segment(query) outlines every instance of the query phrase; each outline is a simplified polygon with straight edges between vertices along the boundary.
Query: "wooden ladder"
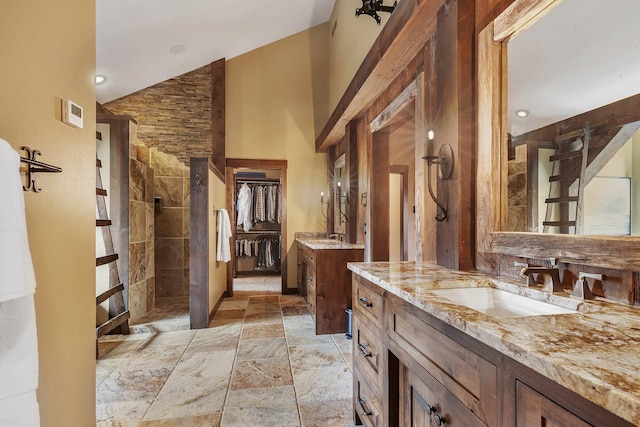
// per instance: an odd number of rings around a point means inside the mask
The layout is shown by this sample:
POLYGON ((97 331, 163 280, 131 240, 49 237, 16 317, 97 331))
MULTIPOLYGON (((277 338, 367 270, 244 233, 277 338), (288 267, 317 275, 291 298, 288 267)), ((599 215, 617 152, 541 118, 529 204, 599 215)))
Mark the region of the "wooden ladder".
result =
POLYGON ((543 232, 548 233, 550 227, 560 227, 560 234, 581 234, 584 226, 583 211, 583 200, 585 181, 585 173, 587 164, 591 132, 588 122, 583 130, 556 137, 555 141, 557 145, 556 153, 548 158, 552 165, 552 173, 549 179, 549 197, 545 200, 546 206, 546 214, 543 223, 543 232))
MULTIPOLYGON (((117 264, 118 254, 115 252, 111 230, 111 222, 108 218, 108 213, 105 198, 108 192, 102 188, 102 182, 100 170, 102 165, 100 160, 96 158, 96 195, 98 219, 96 219, 96 226, 102 230, 102 234, 107 255, 96 258, 96 267, 109 264, 109 289, 96 297, 96 304, 99 305, 108 299, 113 298, 112 303, 109 304, 109 320, 102 324, 96 327, 96 340, 102 336, 110 332, 119 326, 122 334, 129 334, 129 326, 128 321, 130 317, 130 313, 126 308, 123 294, 124 290, 124 285, 120 280, 117 264)), ((98 354, 97 340, 96 342, 96 357, 98 354)))

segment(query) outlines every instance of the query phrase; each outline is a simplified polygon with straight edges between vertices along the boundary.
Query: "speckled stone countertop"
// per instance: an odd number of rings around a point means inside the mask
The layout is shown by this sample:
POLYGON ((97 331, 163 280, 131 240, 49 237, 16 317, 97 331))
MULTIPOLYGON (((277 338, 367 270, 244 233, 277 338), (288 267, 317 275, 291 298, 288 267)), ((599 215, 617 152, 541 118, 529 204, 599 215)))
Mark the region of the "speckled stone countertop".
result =
POLYGON ((314 250, 333 249, 364 249, 364 245, 360 244, 354 244, 340 241, 332 239, 315 237, 297 237, 296 240, 309 248, 314 250))
POLYGON ((568 292, 551 295, 496 276, 450 270, 433 264, 409 262, 378 262, 374 263, 349 263, 348 268, 356 274, 484 343, 634 424, 640 426, 640 312, 638 308, 599 300, 584 302, 570 298, 568 292), (494 287, 573 309, 579 313, 520 317, 496 318, 451 302, 432 291, 440 288, 494 287))

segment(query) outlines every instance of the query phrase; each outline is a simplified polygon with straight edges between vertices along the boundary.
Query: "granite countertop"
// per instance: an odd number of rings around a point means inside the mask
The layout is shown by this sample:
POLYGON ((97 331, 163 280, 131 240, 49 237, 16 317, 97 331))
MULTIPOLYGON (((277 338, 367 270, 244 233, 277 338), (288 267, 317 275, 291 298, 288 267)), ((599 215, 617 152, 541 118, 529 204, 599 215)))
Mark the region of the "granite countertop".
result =
POLYGON ((297 237, 296 240, 302 244, 314 250, 333 249, 364 249, 365 246, 362 244, 356 244, 344 242, 337 240, 327 238, 319 237, 297 237))
POLYGON ((349 263, 348 267, 351 271, 504 354, 636 425, 640 425, 640 312, 639 308, 598 300, 585 302, 570 298, 568 292, 551 295, 515 282, 487 274, 451 270, 429 263, 403 262, 376 262, 372 263, 349 263), (505 290, 576 310, 576 314, 560 314, 536 316, 496 318, 451 302, 433 292, 439 288, 492 287, 505 290))

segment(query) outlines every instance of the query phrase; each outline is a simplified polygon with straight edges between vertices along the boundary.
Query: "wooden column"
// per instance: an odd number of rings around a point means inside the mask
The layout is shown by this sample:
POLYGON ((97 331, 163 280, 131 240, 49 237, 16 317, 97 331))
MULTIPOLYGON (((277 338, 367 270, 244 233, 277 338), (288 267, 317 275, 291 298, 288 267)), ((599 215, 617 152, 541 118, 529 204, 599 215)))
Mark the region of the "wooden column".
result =
POLYGON ((190 317, 191 329, 207 328, 209 311, 209 268, 208 264, 209 254, 209 231, 208 208, 208 172, 209 158, 191 158, 190 163, 190 284, 189 288, 190 302, 190 317))

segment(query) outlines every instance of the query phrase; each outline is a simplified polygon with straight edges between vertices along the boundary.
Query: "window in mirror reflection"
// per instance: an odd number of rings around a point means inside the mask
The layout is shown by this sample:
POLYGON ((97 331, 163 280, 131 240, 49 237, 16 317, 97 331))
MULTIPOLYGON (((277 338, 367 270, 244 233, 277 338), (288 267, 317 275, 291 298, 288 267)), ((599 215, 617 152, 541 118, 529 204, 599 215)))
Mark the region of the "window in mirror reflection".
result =
POLYGON ((640 0, 589 1, 579 0, 563 0, 555 3, 552 10, 508 42, 507 135, 509 157, 507 179, 504 187, 507 194, 506 231, 525 231, 543 233, 612 235, 640 235, 640 74, 640 26, 635 22, 640 14, 640 0))

